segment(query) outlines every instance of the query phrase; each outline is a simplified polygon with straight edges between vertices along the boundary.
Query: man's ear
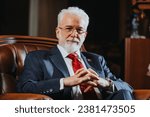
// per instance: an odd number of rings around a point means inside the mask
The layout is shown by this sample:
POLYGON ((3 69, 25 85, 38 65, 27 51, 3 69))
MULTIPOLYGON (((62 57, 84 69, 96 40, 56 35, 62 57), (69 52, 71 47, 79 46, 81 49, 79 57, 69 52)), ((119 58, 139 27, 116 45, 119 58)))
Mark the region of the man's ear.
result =
POLYGON ((58 27, 57 26, 55 30, 56 34, 59 32, 58 27))
POLYGON ((58 27, 57 26, 55 30, 56 36, 58 39, 59 31, 58 27))

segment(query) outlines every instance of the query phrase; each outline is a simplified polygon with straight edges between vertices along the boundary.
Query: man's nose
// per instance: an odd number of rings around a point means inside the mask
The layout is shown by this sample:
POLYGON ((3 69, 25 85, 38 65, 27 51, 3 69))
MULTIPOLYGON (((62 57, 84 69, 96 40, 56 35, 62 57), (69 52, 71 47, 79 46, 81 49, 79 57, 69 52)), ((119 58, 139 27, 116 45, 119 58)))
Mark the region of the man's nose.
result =
POLYGON ((77 36, 78 34, 77 29, 73 29, 71 33, 72 36, 77 36))

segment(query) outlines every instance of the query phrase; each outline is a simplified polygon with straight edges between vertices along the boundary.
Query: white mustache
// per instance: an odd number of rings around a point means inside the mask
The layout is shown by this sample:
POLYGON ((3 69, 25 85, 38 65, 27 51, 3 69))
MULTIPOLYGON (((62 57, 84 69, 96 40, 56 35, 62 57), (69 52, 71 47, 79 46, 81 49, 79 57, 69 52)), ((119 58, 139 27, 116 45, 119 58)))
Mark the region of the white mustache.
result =
POLYGON ((75 38, 73 39, 67 39, 67 41, 76 42, 80 43, 78 42, 80 42, 79 39, 75 38))

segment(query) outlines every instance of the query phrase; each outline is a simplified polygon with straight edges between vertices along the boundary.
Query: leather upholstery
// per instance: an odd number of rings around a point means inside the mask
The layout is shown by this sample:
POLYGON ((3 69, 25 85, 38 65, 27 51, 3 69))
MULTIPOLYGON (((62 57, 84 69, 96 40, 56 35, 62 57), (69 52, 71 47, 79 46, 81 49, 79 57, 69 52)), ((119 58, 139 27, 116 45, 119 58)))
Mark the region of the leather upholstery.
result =
MULTIPOLYGON (((24 61, 27 54, 28 53, 31 51, 40 50, 49 49, 58 43, 56 39, 48 38, 37 37, 25 36, 6 35, 1 35, 3 36, 0 36, 0 95, 0 99, 6 99, 4 98, 5 96, 7 100, 9 96, 12 100, 17 94, 16 93, 15 87, 16 87, 16 82, 18 78, 18 77, 22 71, 24 65, 24 61), (12 94, 7 94, 5 93, 10 93, 12 94), (11 93, 15 93, 15 94, 13 94, 11 93), (6 94, 4 95, 1 94, 6 94), (12 96, 14 95, 14 97, 12 96)), ((22 97, 16 97, 19 99, 28 99, 23 97, 29 97, 30 100, 32 96, 33 100, 34 99, 48 99, 48 97, 43 95, 37 96, 38 94, 37 95, 36 93, 36 98, 33 98, 35 95, 33 97, 33 93, 32 95, 26 94, 28 95, 22 94, 18 94, 22 97), (39 96, 44 96, 42 97, 39 96)), ((50 97, 49 99, 51 99, 50 97)))
POLYGON ((150 100, 150 90, 148 89, 137 89, 135 90, 134 90, 133 94, 136 100, 150 100))
MULTIPOLYGON (((32 51, 39 50, 49 49, 57 44, 57 40, 56 39, 41 37, 24 36, 10 35, 1 35, 0 38, 0 99, 8 99, 12 100, 17 99, 53 99, 47 96, 38 94, 22 93, 16 93, 16 88, 15 90, 16 84, 16 80, 17 82, 18 77, 22 71, 24 65, 24 61, 26 56, 28 52, 32 51)), ((134 95, 136 99, 150 99, 150 90, 134 90, 134 95)), ((85 51, 84 45, 83 47, 82 45, 82 50, 85 51)))
POLYGON ((1 95, 0 96, 0 100, 51 100, 53 99, 47 96, 38 94, 26 93, 6 93, 1 95))

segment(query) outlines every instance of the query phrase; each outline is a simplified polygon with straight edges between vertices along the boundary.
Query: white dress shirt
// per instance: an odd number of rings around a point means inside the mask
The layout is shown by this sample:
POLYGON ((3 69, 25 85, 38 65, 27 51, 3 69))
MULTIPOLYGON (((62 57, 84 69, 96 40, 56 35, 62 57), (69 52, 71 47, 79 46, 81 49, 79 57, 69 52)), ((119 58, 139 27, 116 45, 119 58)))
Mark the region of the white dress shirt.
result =
MULTIPOLYGON (((70 75, 70 76, 74 75, 74 73, 72 65, 72 60, 71 59, 67 57, 69 53, 66 52, 64 48, 59 45, 57 45, 57 46, 59 50, 62 55, 62 57, 63 57, 69 71, 70 75)), ((80 89, 79 85, 75 86, 73 86, 72 89, 72 93, 73 99, 78 100, 83 99, 82 93, 80 89)), ((80 60, 84 67, 85 69, 86 67, 86 66, 82 58, 81 57, 80 51, 75 52, 78 54, 79 60, 80 60)), ((64 89, 64 85, 63 80, 65 78, 61 78, 60 81, 60 90, 64 89)), ((101 94, 99 90, 97 89, 99 88, 94 88, 95 91, 99 99, 101 99, 101 94)))

